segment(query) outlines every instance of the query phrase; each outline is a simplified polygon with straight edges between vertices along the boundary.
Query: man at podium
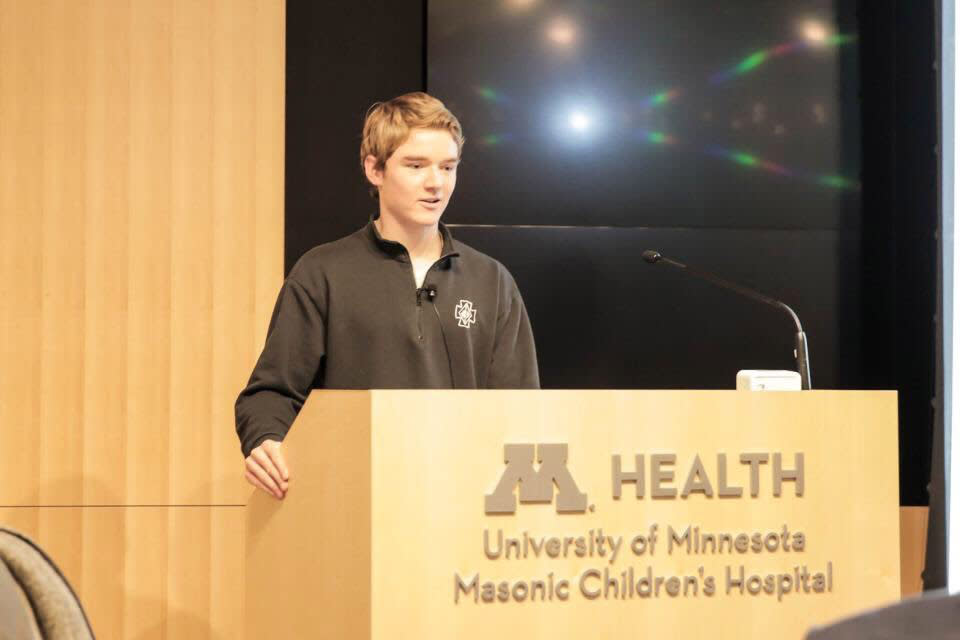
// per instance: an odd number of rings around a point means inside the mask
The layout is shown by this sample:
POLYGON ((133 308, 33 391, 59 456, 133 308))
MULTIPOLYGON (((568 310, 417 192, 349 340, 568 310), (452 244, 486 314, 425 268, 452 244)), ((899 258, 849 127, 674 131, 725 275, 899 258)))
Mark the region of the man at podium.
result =
POLYGON ((464 139, 459 121, 439 100, 417 91, 372 106, 365 120, 360 151, 362 167, 380 211, 362 229, 342 239, 313 248, 300 258, 283 283, 270 323, 265 346, 246 387, 236 401, 236 427, 245 459, 245 477, 251 484, 282 500, 291 479, 279 446, 312 389, 463 388, 539 388, 539 381, 534 342, 527 313, 514 279, 502 264, 455 239, 440 220, 454 190, 464 139))

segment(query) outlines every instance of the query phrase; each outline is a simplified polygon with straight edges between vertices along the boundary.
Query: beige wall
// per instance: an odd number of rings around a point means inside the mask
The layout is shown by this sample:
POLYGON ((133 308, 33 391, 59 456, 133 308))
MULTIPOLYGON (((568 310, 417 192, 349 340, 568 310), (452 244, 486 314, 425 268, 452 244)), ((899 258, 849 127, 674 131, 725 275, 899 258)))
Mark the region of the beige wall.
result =
POLYGON ((101 638, 239 638, 241 505, 249 493, 240 476, 241 459, 233 427, 232 404, 258 353, 283 271, 283 131, 284 5, 282 0, 0 0, 0 520, 33 535, 52 551, 83 599, 101 638))

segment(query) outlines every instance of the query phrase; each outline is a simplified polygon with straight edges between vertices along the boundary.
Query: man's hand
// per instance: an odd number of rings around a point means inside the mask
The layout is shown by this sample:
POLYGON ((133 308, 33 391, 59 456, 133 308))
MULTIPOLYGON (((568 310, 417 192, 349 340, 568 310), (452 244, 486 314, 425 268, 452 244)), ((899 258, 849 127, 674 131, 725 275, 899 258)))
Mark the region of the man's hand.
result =
POLYGON ((278 499, 283 499, 287 491, 289 480, 289 473, 281 449, 281 442, 267 439, 255 448, 245 460, 245 477, 249 483, 278 499))

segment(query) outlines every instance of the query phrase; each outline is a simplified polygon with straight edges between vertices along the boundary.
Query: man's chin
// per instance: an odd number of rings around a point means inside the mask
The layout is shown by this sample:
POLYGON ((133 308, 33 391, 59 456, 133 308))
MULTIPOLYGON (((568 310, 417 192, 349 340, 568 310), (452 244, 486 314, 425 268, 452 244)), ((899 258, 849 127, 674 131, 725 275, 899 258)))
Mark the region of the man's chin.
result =
POLYGON ((399 213, 394 213, 384 212, 385 216, 391 218, 395 223, 405 227, 428 227, 437 226, 446 208, 445 206, 434 209, 428 209, 418 204, 411 209, 407 209, 399 213))
POLYGON ((412 224, 416 224, 422 226, 436 226, 440 220, 445 208, 439 208, 435 210, 428 210, 421 207, 419 208, 422 210, 411 212, 408 218, 412 224))

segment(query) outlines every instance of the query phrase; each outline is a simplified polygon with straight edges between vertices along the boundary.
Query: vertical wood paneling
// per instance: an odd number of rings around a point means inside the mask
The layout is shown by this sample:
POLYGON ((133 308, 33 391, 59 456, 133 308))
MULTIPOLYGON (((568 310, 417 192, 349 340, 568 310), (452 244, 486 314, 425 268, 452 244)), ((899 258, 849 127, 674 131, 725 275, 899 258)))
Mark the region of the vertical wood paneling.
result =
POLYGON ((251 489, 236 476, 240 455, 233 424, 233 402, 245 383, 263 345, 273 305, 283 277, 284 217, 284 83, 286 13, 284 0, 256 0, 245 5, 247 12, 240 24, 250 33, 244 37, 250 46, 245 61, 251 66, 241 74, 252 83, 246 96, 253 102, 246 139, 249 144, 244 178, 249 181, 246 193, 252 208, 247 219, 250 226, 245 237, 247 254, 238 257, 238 271, 231 276, 244 292, 252 292, 253 298, 245 297, 223 305, 233 313, 220 315, 218 327, 236 327, 226 359, 217 358, 214 363, 213 390, 215 397, 226 397, 228 402, 214 404, 213 422, 216 434, 211 474, 217 501, 245 504, 251 489), (223 437, 223 427, 230 433, 223 437))
POLYGON ((98 638, 135 638, 139 640, 159 640, 242 639, 242 617, 238 612, 242 597, 243 507, 22 507, 0 509, 0 521, 34 539, 54 560, 78 594, 98 638), (212 560, 224 549, 233 557, 229 563, 211 572, 212 560))
MULTIPOLYGON (((210 556, 209 550, 213 547, 210 511, 206 508, 175 508, 167 510, 169 528, 167 580, 165 595, 167 606, 167 636, 171 638, 194 637, 200 629, 209 629, 211 596, 210 584, 212 580, 210 556), (206 553, 198 553, 197 549, 206 549, 206 553)), ((234 535, 242 536, 241 532, 234 532, 234 535)), ((217 580, 227 576, 216 576, 217 580)))
MULTIPOLYGON (((172 108, 173 158, 186 160, 173 163, 172 246, 174 258, 171 265, 171 366, 170 469, 208 469, 211 463, 211 445, 214 427, 210 420, 214 395, 211 388, 211 366, 214 317, 212 313, 214 257, 212 253, 214 238, 211 176, 214 172, 211 139, 213 106, 212 87, 215 75, 211 52, 213 5, 189 0, 173 1, 173 104, 172 108)), ((208 504, 213 500, 208 473, 171 473, 169 493, 183 503, 208 504)))
POLYGON ((211 638, 218 638, 242 640, 244 620, 243 609, 243 598, 245 579, 244 551, 245 539, 244 508, 229 507, 219 508, 211 511, 211 543, 208 554, 210 571, 210 579, 206 585, 209 590, 209 616, 208 620, 211 638))
MULTIPOLYGON (((255 329, 251 316, 240 311, 254 306, 253 269, 256 265, 255 200, 256 138, 240 139, 235 132, 255 130, 255 109, 242 112, 233 109, 228 117, 219 121, 214 126, 214 220, 215 230, 213 247, 214 303, 213 313, 215 326, 234 325, 239 330, 232 332, 218 332, 214 338, 214 393, 221 397, 236 396, 252 368, 244 352, 249 343, 245 338, 252 335, 255 329)), ((214 84, 215 111, 222 111, 226 105, 236 102, 256 104, 257 87, 254 46, 238 49, 233 43, 236 33, 256 33, 256 2, 249 0, 214 0, 215 13, 221 24, 212 41, 215 65, 219 72, 214 84)), ((239 449, 235 442, 219 458, 225 464, 216 470, 228 479, 234 472, 239 449)), ((214 406, 211 423, 228 424, 233 412, 232 402, 214 406)))
POLYGON ((97 0, 91 4, 89 20, 86 126, 86 142, 85 309, 84 377, 83 504, 119 504, 126 499, 126 467, 124 463, 127 438, 127 351, 129 195, 128 137, 117 133, 129 131, 130 44, 129 11, 125 1, 97 0))
POLYGON ((225 506, 245 503, 248 493, 233 424, 233 403, 262 345, 273 301, 282 279, 283 223, 283 87, 285 8, 282 0, 41 0, 0 0, 0 443, 0 522, 25 530, 51 553, 78 589, 101 638, 242 638, 242 508, 225 506))
POLYGON ((40 107, 44 102, 44 83, 35 81, 44 75, 37 42, 43 38, 43 15, 38 5, 22 2, 0 2, 0 57, 3 67, 0 77, 0 177, 0 264, 0 363, 0 423, 4 446, 0 447, 0 471, 3 475, 3 503, 38 503, 41 485, 36 470, 40 463, 41 427, 40 419, 41 301, 41 241, 43 177, 42 114, 40 107))
MULTIPOLYGON (((124 580, 126 560, 129 553, 144 553, 148 550, 127 543, 128 509, 109 507, 100 508, 41 509, 61 518, 76 512, 81 517, 82 528, 79 532, 71 531, 69 526, 60 523, 68 533, 77 533, 81 544, 81 570, 79 574, 66 573, 77 591, 83 605, 91 618, 91 623, 98 638, 118 638, 131 637, 124 634, 123 613, 127 599, 125 592, 126 584, 124 580), (73 575, 78 575, 77 582, 73 582, 73 575)), ((59 563, 59 556, 54 556, 55 561, 59 563)))
POLYGON ((160 509, 143 507, 131 508, 127 515, 124 543, 124 570, 123 577, 124 599, 116 611, 91 611, 91 620, 98 624, 101 617, 115 618, 114 624, 121 625, 123 638, 173 638, 166 634, 167 605, 165 599, 166 585, 170 579, 168 558, 169 554, 168 512, 173 508, 160 509))
POLYGON ((42 45, 40 49, 44 95, 42 106, 42 135, 37 139, 44 150, 42 204, 39 233, 41 237, 41 350, 40 477, 39 500, 45 504, 78 504, 82 501, 83 447, 84 298, 85 222, 84 192, 86 168, 84 142, 86 96, 85 75, 87 6, 80 2, 51 0, 37 4, 43 9, 42 45))
POLYGON ((919 595, 923 590, 923 572, 925 564, 929 518, 929 507, 900 507, 900 534, 901 542, 900 557, 901 579, 901 592, 904 597, 919 595))
POLYGON ((168 504, 170 420, 170 323, 171 207, 173 200, 171 189, 171 54, 170 3, 165 1, 131 3, 131 30, 130 155, 129 159, 130 199, 128 247, 127 432, 126 470, 128 498, 139 504, 168 504))
POLYGON ((0 345, 2 351, 0 421, 6 446, 0 448, 0 505, 149 504, 238 504, 247 494, 233 422, 233 403, 259 352, 282 275, 284 3, 274 0, 47 1, 36 3, 0 0, 2 73, 0 78, 2 203, 0 345))
POLYGON ((254 338, 246 354, 251 367, 262 348, 273 306, 278 292, 275 274, 283 270, 284 225, 277 222, 277 210, 283 208, 284 196, 284 173, 285 133, 282 101, 275 97, 285 95, 285 74, 275 72, 285 66, 285 18, 284 0, 261 0, 256 7, 256 76, 255 135, 256 161, 255 178, 255 257, 251 282, 255 283, 255 298, 253 312, 254 338))

